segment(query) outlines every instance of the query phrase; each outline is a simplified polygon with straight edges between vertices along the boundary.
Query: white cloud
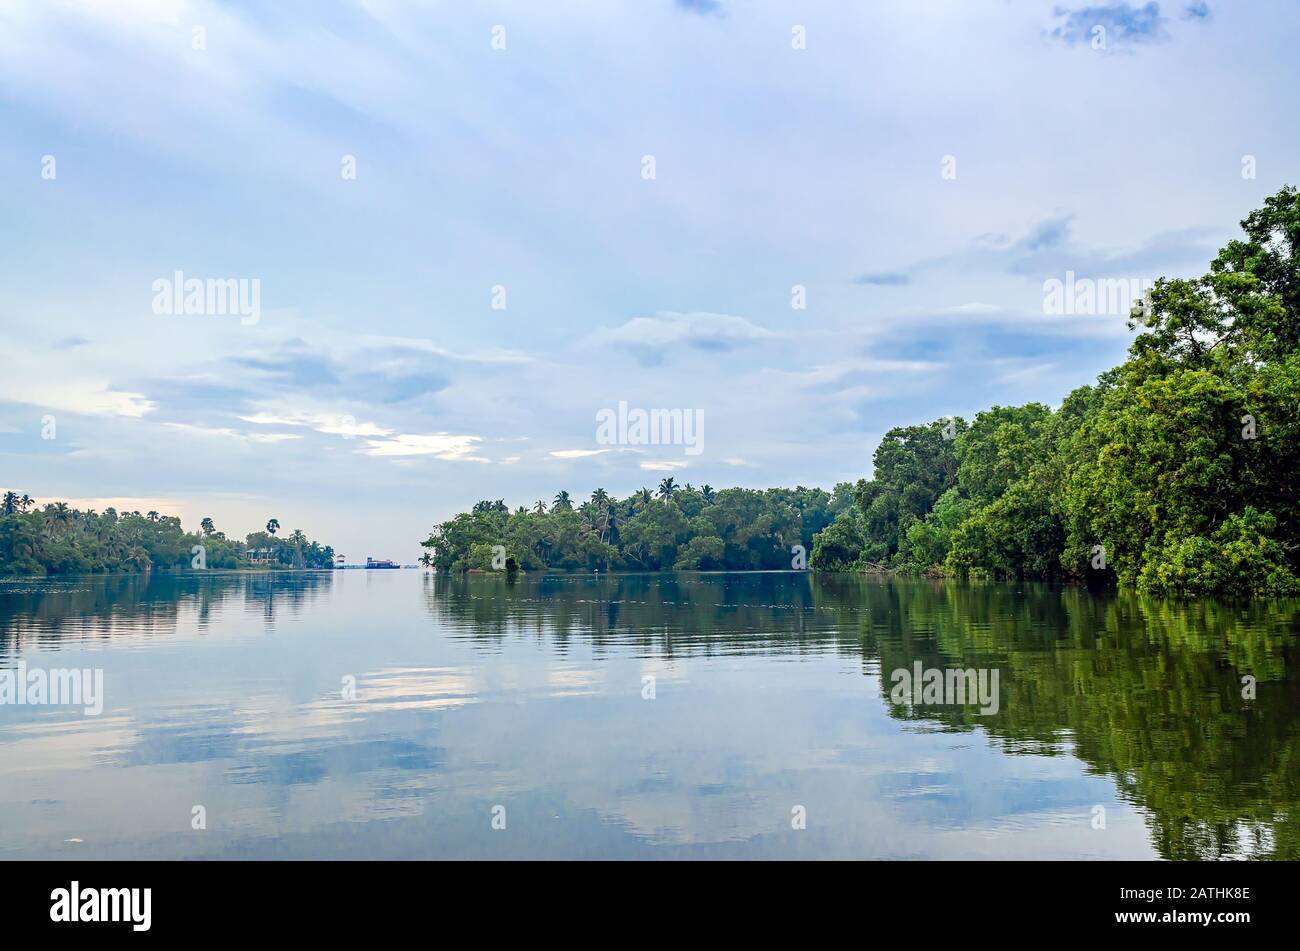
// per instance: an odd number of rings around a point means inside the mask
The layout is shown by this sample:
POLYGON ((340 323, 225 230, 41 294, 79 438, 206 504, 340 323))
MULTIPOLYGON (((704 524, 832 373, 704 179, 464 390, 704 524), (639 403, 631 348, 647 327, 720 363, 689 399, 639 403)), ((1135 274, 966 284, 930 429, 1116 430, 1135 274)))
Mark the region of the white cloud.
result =
POLYGON ((892 375, 913 375, 930 373, 944 368, 945 364, 941 362, 921 360, 905 360, 857 358, 812 367, 806 370, 792 371, 775 370, 771 372, 788 379, 795 384, 805 386, 818 386, 837 383, 846 379, 865 376, 878 377, 892 375))
POLYGON ((111 389, 111 382, 101 380, 79 379, 54 381, 50 380, 20 379, 15 375, 0 382, 0 398, 82 415, 139 418, 155 411, 159 405, 139 393, 111 389))
POLYGON ((367 439, 366 446, 356 451, 369 456, 395 457, 431 455, 443 460, 487 462, 484 458, 470 455, 482 439, 478 436, 446 433, 400 434, 390 439, 367 439))
POLYGON ((226 427, 215 427, 176 422, 165 422, 163 426, 203 436, 217 436, 225 438, 231 438, 250 443, 269 444, 300 439, 301 435, 289 433, 245 433, 226 427))
POLYGON ((648 317, 636 317, 616 327, 599 329, 592 337, 595 342, 657 348, 681 344, 707 349, 775 338, 779 335, 760 327, 741 317, 714 313, 666 313, 648 317))
POLYGON ((687 468, 688 463, 681 461, 653 461, 651 462, 642 462, 639 467, 643 470, 652 471, 673 471, 687 468))
POLYGON ((567 450, 559 450, 548 452, 550 456, 563 459, 583 458, 616 451, 612 449, 569 449, 567 450))
POLYGON ((250 416, 239 416, 241 420, 258 425, 280 425, 305 426, 322 433, 349 436, 389 436, 395 431, 371 422, 359 422, 349 415, 296 412, 281 413, 269 412, 259 412, 250 416))
POLYGON ((478 19, 382 0, 336 5, 287 0, 258 10, 213 0, 0 0, 0 115, 18 186, 6 192, 7 211, 30 227, 7 254, 0 383, 3 428, 36 434, 41 404, 60 414, 59 443, 3 435, 7 477, 33 490, 210 495, 216 486, 254 485, 268 505, 312 505, 311 533, 346 547, 411 545, 413 525, 466 508, 483 494, 525 502, 590 476, 623 493, 661 453, 598 455, 591 414, 614 403, 705 408, 716 452, 689 465, 716 485, 834 481, 866 474, 880 432, 943 407, 967 417, 1004 395, 1057 402, 1067 388, 1124 359, 1124 319, 1046 316, 1041 282, 1065 269, 1141 277, 1223 241, 1287 172, 1276 157, 1299 155, 1297 124, 1280 123, 1295 84, 1294 11, 1270 0, 1216 12, 1213 28, 1108 64, 1041 40, 1051 4, 946 5, 943 17, 920 16, 911 5, 823 5, 808 13, 810 34, 831 39, 806 59, 770 42, 790 29, 778 6, 758 4, 695 35, 666 2, 632 12, 515 5, 509 55, 491 54, 478 19), (266 301, 261 324, 151 319, 148 281, 182 266, 199 274, 260 276, 266 301), (1224 149, 1188 149, 1187 122, 1204 111, 1204 88, 1257 109, 1219 111, 1217 137, 1260 156, 1260 181, 1244 182, 1224 149), (302 466, 265 467, 250 479, 242 441, 312 432, 278 452, 301 451, 302 466), (210 184, 210 209, 176 240, 170 204, 138 200, 145 194, 189 195, 197 181, 210 184), (497 467, 446 467, 433 500, 423 490, 431 457, 465 461, 508 451, 497 467), (377 486, 387 521, 347 505, 357 483, 377 486), (861 274, 907 274, 907 283, 883 288, 852 283, 861 274), (938 157, 954 151, 961 178, 940 181, 938 157), (357 153, 359 179, 342 182, 337 157, 357 153), (993 365, 990 356, 1056 365, 1031 380, 1027 364, 993 365), (57 259, 78 261, 75 281, 50 279, 57 259), (659 179, 641 180, 636 159, 653 150, 659 179), (489 288, 508 286, 509 310, 491 311, 489 288), (1143 130, 1140 153, 1113 147, 1131 129, 1143 130), (40 157, 58 157, 58 181, 40 181, 40 157), (62 412, 96 415, 95 425, 63 425, 62 412), (190 48, 194 24, 207 26, 207 50, 190 48), (807 287, 807 310, 791 309, 793 284, 807 287), (603 39, 635 24, 636 37, 612 45, 603 39), (533 442, 498 446, 496 441, 526 431, 533 442), (190 431, 158 425, 159 417, 200 427, 190 431))

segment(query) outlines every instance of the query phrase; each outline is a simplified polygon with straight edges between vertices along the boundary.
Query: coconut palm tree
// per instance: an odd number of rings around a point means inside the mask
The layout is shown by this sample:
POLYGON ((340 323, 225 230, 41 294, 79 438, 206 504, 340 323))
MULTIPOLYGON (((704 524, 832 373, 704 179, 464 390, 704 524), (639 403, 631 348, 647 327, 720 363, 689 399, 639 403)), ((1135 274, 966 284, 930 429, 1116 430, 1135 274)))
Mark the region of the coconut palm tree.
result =
POLYGON ((205 536, 210 536, 214 534, 215 530, 214 522, 211 517, 204 517, 200 523, 200 529, 205 536))
POLYGON ((708 484, 704 484, 700 490, 702 496, 705 502, 712 502, 715 495, 714 489, 708 484))
POLYGON ((3 501, 0 505, 0 515, 11 516, 18 510, 19 500, 19 496, 14 491, 6 491, 3 497, 3 501))
POLYGON ((19 508, 22 513, 26 513, 29 507, 33 506, 36 502, 29 496, 25 494, 19 499, 19 508))
POLYGON ((633 510, 639 511, 646 507, 650 503, 653 498, 653 492, 647 487, 642 487, 633 495, 633 510))
POLYGON ((48 532, 50 537, 54 537, 57 528, 61 526, 66 527, 71 521, 73 514, 65 502, 60 502, 46 506, 49 527, 48 532))
POLYGON ((657 491, 658 496, 666 501, 671 498, 672 493, 677 489, 674 478, 670 476, 662 480, 657 491))
POLYGON ((604 542, 607 529, 608 531, 610 497, 607 491, 602 488, 598 488, 592 493, 590 503, 585 503, 584 507, 590 506, 590 521, 593 528, 604 542))
POLYGON ((572 503, 570 493, 566 490, 561 490, 556 496, 552 506, 556 509, 572 511, 572 503))
POLYGON ((274 536, 278 531, 280 527, 280 524, 276 518, 270 518, 266 525, 266 530, 269 535, 274 536))
POLYGON ((539 500, 533 505, 533 510, 537 515, 545 514, 547 508, 546 504, 543 500, 539 500))
POLYGON ((125 566, 137 570, 148 570, 152 568, 152 562, 146 550, 138 544, 131 548, 127 554, 124 562, 125 566))
POLYGON ((625 523, 625 519, 620 512, 618 504, 615 500, 610 500, 606 507, 605 524, 605 536, 601 538, 604 541, 610 541, 616 533, 619 526, 625 523))

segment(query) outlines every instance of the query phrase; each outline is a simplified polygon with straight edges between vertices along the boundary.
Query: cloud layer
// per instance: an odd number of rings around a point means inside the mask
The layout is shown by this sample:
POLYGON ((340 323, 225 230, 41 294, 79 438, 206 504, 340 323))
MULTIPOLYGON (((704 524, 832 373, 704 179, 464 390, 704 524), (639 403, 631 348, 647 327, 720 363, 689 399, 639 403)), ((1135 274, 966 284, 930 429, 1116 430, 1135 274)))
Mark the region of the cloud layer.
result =
POLYGON ((1121 315, 1064 318, 1044 312, 1044 281, 1195 273, 1262 197, 1300 176, 1300 132, 1289 122, 1300 16, 1291 4, 933 4, 788 6, 669 0, 623 10, 603 4, 491 5, 472 17, 388 2, 252 5, 180 0, 123 5, 56 0, 41 4, 0 2, 0 174, 8 240, 1 258, 0 446, 6 482, 37 497, 169 499, 190 523, 205 514, 238 531, 273 516, 351 551, 411 559, 431 523, 486 496, 521 505, 564 488, 581 498, 598 485, 621 494, 671 473, 680 483, 826 485, 868 474, 874 444, 888 427, 1030 398, 1052 402, 1121 358, 1128 338, 1121 315), (618 405, 702 412, 709 436, 703 453, 597 444, 596 414, 618 405), (175 273, 260 281, 261 319, 152 313, 151 282, 175 273))

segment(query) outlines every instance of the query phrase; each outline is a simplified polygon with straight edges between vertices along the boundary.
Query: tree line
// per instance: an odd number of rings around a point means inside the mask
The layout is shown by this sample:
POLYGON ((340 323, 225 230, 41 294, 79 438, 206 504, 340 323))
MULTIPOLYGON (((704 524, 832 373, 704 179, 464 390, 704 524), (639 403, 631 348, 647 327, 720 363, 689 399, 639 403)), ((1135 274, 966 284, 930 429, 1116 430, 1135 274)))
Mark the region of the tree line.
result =
POLYGON ((600 489, 575 508, 567 492, 512 512, 502 500, 485 501, 433 528, 422 563, 454 571, 501 569, 744 570, 800 567, 794 545, 812 551, 807 567, 823 571, 895 570, 936 575, 1101 581, 1157 594, 1283 595, 1300 593, 1300 193, 1288 185, 1242 221, 1244 235, 1227 243, 1201 278, 1159 280, 1131 313, 1128 326, 1137 333, 1125 362, 1069 394, 1056 409, 1040 403, 991 407, 969 421, 956 417, 889 430, 874 453, 872 477, 826 491, 806 488, 757 490, 678 487, 672 477, 621 500, 600 489))
POLYGON ((278 519, 269 519, 265 530, 248 534, 244 541, 232 540, 216 528, 210 516, 202 519, 198 532, 184 532, 179 517, 162 515, 155 511, 79 510, 59 501, 41 506, 29 496, 8 490, 0 500, 0 575, 51 575, 200 568, 236 569, 250 567, 287 568, 333 568, 333 547, 309 539, 300 529, 280 538, 278 519))
POLYGON ((1282 595, 1300 593, 1300 300, 1300 193, 1286 186, 1243 220, 1244 237, 1228 242, 1199 279, 1161 279, 1130 316, 1130 329, 1138 330, 1125 363, 1069 394, 1056 410, 1039 403, 990 408, 969 422, 956 418, 891 429, 875 452, 873 476, 853 486, 853 503, 816 540, 812 565, 823 570, 859 570, 875 566, 946 575, 979 575, 996 578, 1098 578, 1158 594, 1282 595))
POLYGON ((422 564, 453 571, 490 570, 743 570, 790 569, 797 556, 796 545, 810 552, 814 537, 853 501, 847 483, 834 493, 808 488, 755 490, 738 488, 715 490, 710 486, 678 485, 674 477, 666 477, 655 491, 646 486, 626 498, 616 498, 601 488, 576 506, 568 491, 560 491, 549 504, 544 500, 511 510, 503 500, 486 500, 436 526, 426 541, 422 564))

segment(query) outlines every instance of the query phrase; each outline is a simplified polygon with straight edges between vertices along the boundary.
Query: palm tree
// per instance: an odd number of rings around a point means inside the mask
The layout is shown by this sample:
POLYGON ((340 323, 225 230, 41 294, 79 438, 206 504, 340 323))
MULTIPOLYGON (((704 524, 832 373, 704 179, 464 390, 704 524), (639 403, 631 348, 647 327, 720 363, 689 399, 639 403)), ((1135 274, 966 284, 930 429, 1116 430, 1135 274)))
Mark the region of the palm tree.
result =
POLYGON ((18 508, 19 500, 18 494, 12 491, 6 491, 3 497, 3 501, 0 505, 0 514, 7 516, 14 515, 18 508))
POLYGON ((715 494, 714 489, 708 484, 704 484, 700 490, 702 496, 705 502, 712 502, 715 494))
POLYGON ((134 545, 126 555, 125 562, 125 566, 139 570, 148 570, 153 567, 151 560, 146 550, 138 545, 134 545))
POLYGON ((594 512, 592 520, 593 526, 598 533, 604 543, 609 528, 610 518, 610 506, 611 498, 604 488, 597 488, 592 494, 590 504, 594 512))
POLYGON ((661 481, 657 491, 658 496, 666 501, 671 498, 672 493, 676 490, 677 486, 673 477, 667 477, 661 481))
POLYGON ((647 506, 653 498, 653 492, 647 487, 642 487, 633 495, 633 510, 639 511, 647 506))
POLYGON ((46 509, 49 519, 49 523, 50 527, 49 531, 50 537, 54 537, 56 527, 61 525, 66 527, 70 522, 73 514, 65 502, 61 502, 51 505, 47 505, 46 509))
POLYGON ((571 496, 567 490, 561 490, 554 499, 553 507, 556 509, 572 511, 572 507, 571 496))
POLYGON ((625 520, 620 513, 618 505, 615 501, 611 500, 606 508, 605 525, 608 536, 601 539, 608 542, 613 536, 619 526, 625 522, 625 520))
POLYGON ((266 528, 267 533, 273 536, 277 533, 280 527, 280 524, 276 518, 272 518, 267 521, 266 528))
POLYGON ((204 517, 200 523, 200 529, 205 536, 210 536, 214 534, 215 530, 214 522, 211 517, 204 517))
POLYGON ((28 495, 24 494, 19 501, 19 508, 22 513, 26 513, 29 507, 33 506, 35 504, 35 500, 31 499, 28 495))
POLYGON ((541 500, 538 500, 533 507, 533 511, 538 515, 545 514, 547 507, 545 502, 541 500))
POLYGON ((147 514, 147 519, 152 522, 157 522, 159 517, 159 512, 150 510, 147 514))

